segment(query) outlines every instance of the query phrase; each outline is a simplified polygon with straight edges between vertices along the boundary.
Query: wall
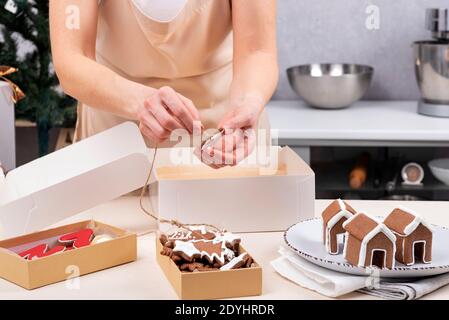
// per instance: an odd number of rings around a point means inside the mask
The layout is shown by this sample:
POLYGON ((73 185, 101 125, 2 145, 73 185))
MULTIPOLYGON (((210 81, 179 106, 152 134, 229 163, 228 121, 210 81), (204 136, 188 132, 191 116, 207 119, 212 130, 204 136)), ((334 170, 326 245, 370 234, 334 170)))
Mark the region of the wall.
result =
POLYGON ((449 7, 449 0, 375 0, 371 1, 363 0, 278 0, 278 39, 281 76, 279 87, 275 95, 275 99, 296 99, 295 93, 290 89, 285 72, 286 67, 313 62, 343 62, 367 64, 372 65, 376 70, 375 79, 365 99, 417 99, 420 95, 415 81, 412 42, 430 38, 430 33, 425 30, 425 7, 449 7), (380 11, 380 30, 368 30, 365 25, 368 16, 365 11, 369 5, 376 5, 380 11))

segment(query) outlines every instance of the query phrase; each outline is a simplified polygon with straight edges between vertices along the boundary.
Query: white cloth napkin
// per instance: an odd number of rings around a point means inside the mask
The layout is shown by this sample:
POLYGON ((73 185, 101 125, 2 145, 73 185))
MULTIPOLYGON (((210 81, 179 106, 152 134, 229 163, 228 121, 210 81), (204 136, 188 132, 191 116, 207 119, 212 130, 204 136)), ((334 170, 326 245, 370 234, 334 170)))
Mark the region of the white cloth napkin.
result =
POLYGON ((396 300, 411 300, 418 299, 425 295, 435 291, 448 284, 449 284, 449 273, 423 278, 414 281, 406 282, 400 282, 406 279, 399 280, 396 282, 388 282, 380 281, 379 286, 375 288, 365 288, 358 290, 360 292, 385 299, 396 300))
POLYGON ((280 275, 301 286, 330 297, 338 297, 351 292, 356 291, 375 296, 380 298, 394 300, 410 300, 417 299, 446 285, 449 284, 449 273, 441 275, 413 280, 407 279, 407 282, 399 282, 405 279, 399 280, 381 281, 373 284, 373 278, 366 276, 358 276, 342 273, 324 268, 309 262, 299 256, 294 252, 282 246, 279 251, 281 256, 277 259, 271 262, 272 266, 280 275))
POLYGON ((357 290, 366 287, 367 278, 365 277, 346 274, 323 268, 307 261, 288 249, 281 247, 279 251, 281 257, 271 262, 274 269, 282 276, 304 287, 330 297, 337 297, 357 290))

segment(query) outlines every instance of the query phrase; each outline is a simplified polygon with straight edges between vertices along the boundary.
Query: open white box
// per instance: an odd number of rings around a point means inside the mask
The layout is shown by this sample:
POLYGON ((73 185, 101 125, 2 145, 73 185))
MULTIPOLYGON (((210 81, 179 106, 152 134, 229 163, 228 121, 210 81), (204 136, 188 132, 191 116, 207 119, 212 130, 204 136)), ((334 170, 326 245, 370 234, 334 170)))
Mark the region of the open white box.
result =
MULTIPOLYGON (((254 232, 283 231, 296 222, 314 217, 315 187, 315 176, 311 168, 290 148, 271 147, 267 167, 254 165, 242 164, 234 168, 215 170, 200 164, 193 154, 193 148, 163 149, 159 150, 153 182, 150 187, 150 199, 153 211, 165 219, 175 219, 184 223, 200 224, 206 223, 235 232, 254 232), (184 161, 188 164, 190 160, 195 165, 178 168, 175 167, 184 161), (184 170, 192 170, 191 177, 184 170), (283 171, 283 175, 275 174, 278 170, 283 171)), ((163 232, 164 225, 159 227, 163 232)))
POLYGON ((126 123, 116 127, 32 162, 9 172, 6 177, 0 171, 0 238, 3 239, 28 233, 42 229, 73 215, 142 187, 150 168, 148 157, 149 152, 136 125, 132 123, 126 123))
MULTIPOLYGON (((314 174, 310 167, 290 148, 271 147, 270 159, 271 168, 284 170, 284 175, 273 175, 269 167, 264 168, 242 165, 235 168, 216 171, 205 166, 194 156, 192 148, 159 149, 150 191, 150 198, 153 209, 160 216, 167 219, 177 219, 185 223, 209 223, 237 232, 280 231, 301 220, 313 217, 315 186, 314 174), (192 159, 208 174, 212 171, 212 177, 169 179, 163 179, 157 172, 165 167, 179 168, 179 155, 186 155, 192 159), (259 175, 252 176, 255 167, 259 175), (241 174, 249 171, 250 175, 241 174)), ((130 121, 11 171, 6 177, 0 174, 0 239, 16 236, 42 229, 73 215, 137 189, 143 186, 150 168, 151 152, 146 146, 137 126, 130 121)))

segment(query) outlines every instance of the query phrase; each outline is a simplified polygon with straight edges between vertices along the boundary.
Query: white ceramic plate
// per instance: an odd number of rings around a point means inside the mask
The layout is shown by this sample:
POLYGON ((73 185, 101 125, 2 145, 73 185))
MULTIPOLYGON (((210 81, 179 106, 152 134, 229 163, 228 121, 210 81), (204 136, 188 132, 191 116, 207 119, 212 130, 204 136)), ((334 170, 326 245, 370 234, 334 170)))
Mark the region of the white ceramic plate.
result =
MULTIPOLYGON (((332 255, 328 254, 322 240, 322 222, 320 218, 307 220, 294 225, 287 230, 284 235, 284 239, 288 246, 299 254, 303 258, 317 265, 333 270, 350 274, 366 276, 373 272, 364 268, 353 266, 346 261, 343 256, 343 244, 340 242, 339 255, 332 255)), ((432 263, 428 264, 418 263, 412 266, 406 266, 397 262, 393 270, 384 269, 380 270, 380 277, 391 278, 414 278, 440 274, 449 272, 449 230, 443 227, 438 226, 434 226, 433 235, 432 263)))

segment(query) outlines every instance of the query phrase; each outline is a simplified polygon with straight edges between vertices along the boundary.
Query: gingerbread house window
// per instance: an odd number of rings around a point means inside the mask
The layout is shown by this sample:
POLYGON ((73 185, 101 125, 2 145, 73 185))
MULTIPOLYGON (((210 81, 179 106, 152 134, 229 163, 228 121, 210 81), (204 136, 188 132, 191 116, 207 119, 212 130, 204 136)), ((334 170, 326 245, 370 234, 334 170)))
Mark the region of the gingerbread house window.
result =
POLYGON ((327 252, 334 255, 339 253, 339 245, 338 236, 344 234, 343 223, 348 219, 352 217, 356 212, 351 206, 344 201, 340 199, 334 201, 324 210, 322 214, 323 228, 323 241, 326 247, 327 252))
POLYGON ((362 213, 355 215, 343 223, 343 227, 346 231, 346 236, 344 250, 343 254, 348 262, 359 267, 372 267, 392 269, 395 263, 395 252, 396 248, 395 244, 396 238, 394 234, 383 224, 378 222, 362 213))
POLYGON ((432 259, 432 227, 424 221, 420 216, 408 209, 400 207, 395 209, 385 218, 384 223, 389 229, 393 231, 397 238, 396 243, 397 250, 396 253, 396 260, 406 265, 412 265, 417 262, 426 263, 430 263, 432 259))

